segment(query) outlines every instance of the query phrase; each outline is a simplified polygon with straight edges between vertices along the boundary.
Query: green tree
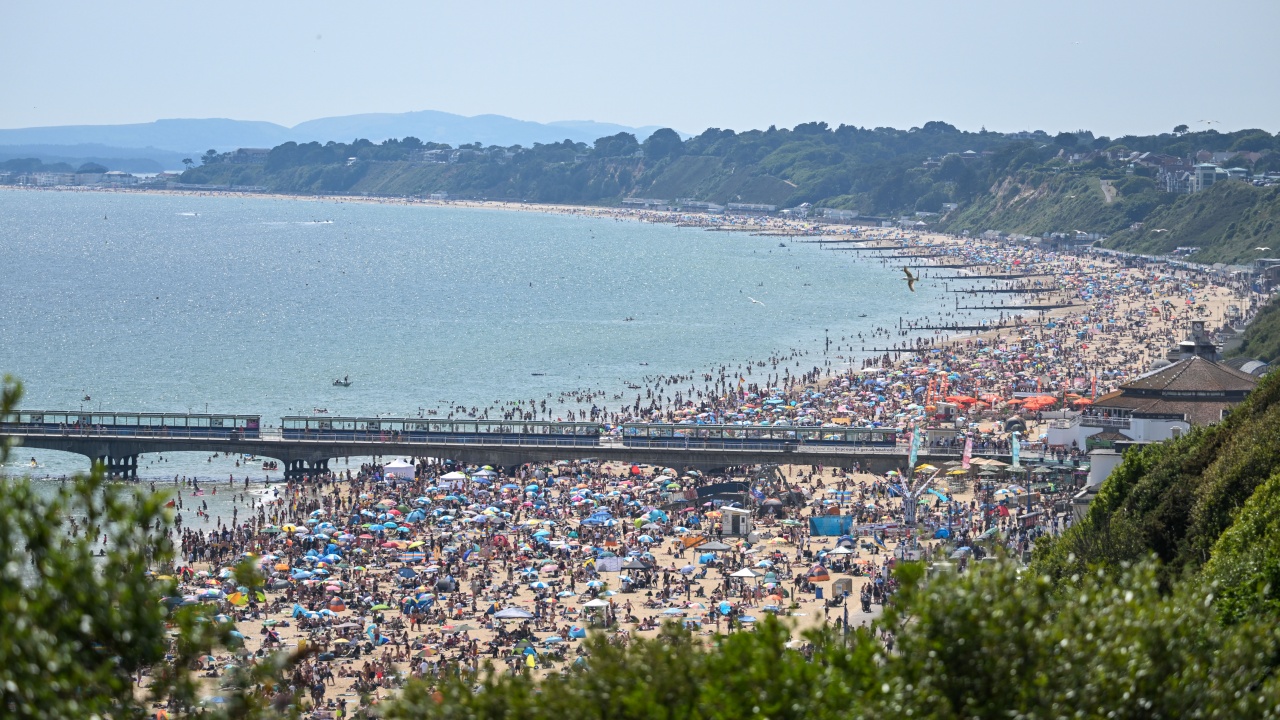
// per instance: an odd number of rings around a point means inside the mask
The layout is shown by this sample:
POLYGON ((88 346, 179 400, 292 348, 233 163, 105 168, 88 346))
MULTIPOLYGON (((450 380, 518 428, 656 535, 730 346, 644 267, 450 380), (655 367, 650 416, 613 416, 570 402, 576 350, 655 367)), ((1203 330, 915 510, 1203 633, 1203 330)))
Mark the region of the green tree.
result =
POLYGON ((632 155, 641 148, 633 133, 621 132, 614 135, 599 138, 594 142, 593 153, 596 157, 623 157, 632 155))
POLYGON ((1179 124, 1173 128, 1173 134, 1179 136, 1188 133, 1189 127, 1185 124, 1179 124))
POLYGON ((1234 151, 1247 152, 1258 152, 1277 149, 1280 145, 1276 138, 1264 131, 1253 131, 1248 134, 1241 136, 1232 143, 1229 149, 1234 151))
POLYGON ((1055 143, 1060 146, 1069 149, 1074 148, 1078 143, 1078 138, 1076 134, 1064 131, 1057 134, 1054 138, 1055 143))
POLYGON ((193 164, 193 160, 190 158, 185 158, 181 161, 187 169, 191 168, 193 164))
POLYGON ((107 172, 108 168, 100 164, 92 162, 88 162, 81 165, 76 171, 77 173, 94 174, 99 174, 107 172))
POLYGON ((657 130, 644 141, 643 146, 645 158, 652 160, 659 160, 680 155, 683 150, 683 142, 678 133, 668 127, 657 130))
POLYGON ((430 684, 416 679, 384 712, 385 718, 528 718, 533 720, 806 718, 810 719, 913 717, 938 719, 1088 717, 1130 718, 1175 717, 1230 718, 1268 716, 1280 700, 1274 660, 1280 648, 1280 631, 1274 623, 1255 621, 1225 627, 1217 623, 1207 590, 1192 583, 1163 594, 1153 565, 1146 561, 1116 576, 1093 574, 1066 588, 1036 576, 1021 577, 1014 562, 980 563, 964 575, 942 575, 924 585, 922 567, 908 564, 897 572, 902 589, 875 628, 894 637, 892 650, 865 628, 842 634, 828 628, 806 633, 800 642, 792 641, 788 625, 767 617, 753 630, 700 642, 683 630, 668 626, 656 639, 638 639, 625 649, 598 635, 588 640, 589 657, 565 673, 542 681, 497 672, 445 680, 437 697, 430 684))
MULTIPOLYGON (((167 702, 174 716, 197 706, 196 685, 189 668, 215 647, 236 647, 231 624, 213 622, 213 607, 193 606, 171 611, 161 598, 174 595, 174 582, 153 576, 152 568, 170 568, 174 552, 169 536, 170 512, 163 507, 165 496, 107 482, 100 464, 89 474, 51 491, 39 489, 26 479, 0 478, 0 716, 7 718, 140 718, 148 715, 150 702, 167 702), (135 675, 150 668, 153 681, 149 694, 134 687, 135 675), (73 533, 62 525, 70 516, 80 520, 82 531, 73 533), (176 636, 170 639, 165 622, 174 624, 176 636), (95 542, 104 534, 110 541, 102 547, 95 542)), ((294 700, 254 688, 285 688, 282 678, 299 655, 276 655, 228 680, 245 690, 227 692, 226 717, 277 718, 276 707, 288 707, 294 700)), ((0 394, 0 418, 10 418, 21 395, 21 386, 6 375, 0 394)), ((262 581, 247 562, 236 568, 236 580, 255 590, 262 581)), ((0 436, 0 466, 7 458, 12 443, 0 436)))

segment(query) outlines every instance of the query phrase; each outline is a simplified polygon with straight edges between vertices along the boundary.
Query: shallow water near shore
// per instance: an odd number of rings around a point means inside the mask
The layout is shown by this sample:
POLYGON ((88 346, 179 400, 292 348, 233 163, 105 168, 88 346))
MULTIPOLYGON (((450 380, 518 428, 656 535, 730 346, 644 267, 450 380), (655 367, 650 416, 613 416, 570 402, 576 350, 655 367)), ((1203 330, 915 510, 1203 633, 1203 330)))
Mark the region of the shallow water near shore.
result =
MULTIPOLYGON (((789 239, 578 216, 476 209, 236 197, 0 191, 0 257, 4 258, 5 301, 0 306, 0 368, 25 382, 24 408, 141 411, 259 413, 270 426, 282 415, 324 409, 332 415, 446 415, 455 405, 483 408, 500 401, 540 399, 587 387, 608 391, 597 403, 613 408, 637 394, 625 386, 659 374, 696 374, 797 349, 810 354, 787 364, 793 374, 822 364, 825 336, 833 343, 827 359, 842 367, 864 342, 839 338, 949 308, 940 287, 905 293, 896 268, 789 239), (350 388, 333 387, 332 379, 348 375, 350 388)), ((141 477, 172 480, 175 474, 222 480, 265 475, 235 467, 233 459, 186 455, 142 459, 141 477)), ((87 467, 83 457, 16 449, 7 470, 55 477, 87 467)))

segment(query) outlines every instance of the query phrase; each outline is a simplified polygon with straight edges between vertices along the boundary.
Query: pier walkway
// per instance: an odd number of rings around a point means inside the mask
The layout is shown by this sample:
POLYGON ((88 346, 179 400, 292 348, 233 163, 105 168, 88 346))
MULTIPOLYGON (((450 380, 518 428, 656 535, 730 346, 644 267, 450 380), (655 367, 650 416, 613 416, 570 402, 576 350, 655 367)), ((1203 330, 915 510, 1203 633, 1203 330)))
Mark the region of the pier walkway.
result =
MULTIPOLYGON (((0 430, 21 446, 74 453, 102 462, 108 472, 117 477, 136 478, 139 454, 177 452, 225 452, 253 455, 280 461, 288 478, 327 472, 330 459, 350 457, 379 456, 431 457, 468 463, 509 465, 589 458, 684 468, 712 468, 748 464, 806 464, 848 468, 857 463, 872 473, 904 468, 909 454, 903 445, 884 447, 838 447, 789 443, 780 448, 748 447, 732 442, 697 441, 682 447, 668 439, 649 440, 608 436, 568 438, 510 435, 420 440, 393 437, 358 439, 320 434, 305 438, 285 438, 281 430, 264 429, 252 434, 215 437, 176 428, 164 428, 153 434, 92 428, 45 429, 11 428, 0 430)), ((959 448, 922 448, 917 461, 937 464, 962 457, 959 448)), ((983 453, 987 457, 1010 458, 983 453)))

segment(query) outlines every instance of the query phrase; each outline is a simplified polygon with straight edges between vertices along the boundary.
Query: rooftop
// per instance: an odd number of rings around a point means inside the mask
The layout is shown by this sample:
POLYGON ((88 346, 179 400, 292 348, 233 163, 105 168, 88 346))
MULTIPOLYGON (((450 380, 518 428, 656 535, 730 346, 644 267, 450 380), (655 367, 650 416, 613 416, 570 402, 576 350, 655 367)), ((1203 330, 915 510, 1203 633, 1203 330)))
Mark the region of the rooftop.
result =
POLYGON ((1200 357, 1191 357, 1142 376, 1122 386, 1121 390, 1143 391, 1144 396, 1155 390, 1161 393, 1179 392, 1249 392, 1256 386, 1258 379, 1252 375, 1200 357))
POLYGON ((1180 416, 1193 425, 1206 425, 1218 422, 1228 408, 1240 402, 1257 384, 1258 378, 1229 366, 1200 357, 1190 357, 1147 374, 1096 400, 1093 407, 1098 410, 1114 410, 1130 416, 1180 416))

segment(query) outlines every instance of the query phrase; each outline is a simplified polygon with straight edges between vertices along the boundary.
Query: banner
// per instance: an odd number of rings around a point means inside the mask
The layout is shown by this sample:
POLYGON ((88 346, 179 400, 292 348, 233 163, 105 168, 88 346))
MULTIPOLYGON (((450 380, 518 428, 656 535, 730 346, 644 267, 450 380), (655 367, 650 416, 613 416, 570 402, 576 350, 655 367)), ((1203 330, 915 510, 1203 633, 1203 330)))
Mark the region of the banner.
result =
POLYGON ((970 434, 966 439, 962 456, 962 468, 968 471, 971 467, 971 462, 973 446, 973 440, 970 434))
POLYGON ((822 536, 843 536, 851 533, 853 516, 841 515, 839 516, 818 516, 809 518, 810 535, 815 537, 822 536))
POLYGON ((1020 446, 1019 433, 1016 431, 1011 434, 1012 466, 1014 468, 1020 468, 1020 446))

